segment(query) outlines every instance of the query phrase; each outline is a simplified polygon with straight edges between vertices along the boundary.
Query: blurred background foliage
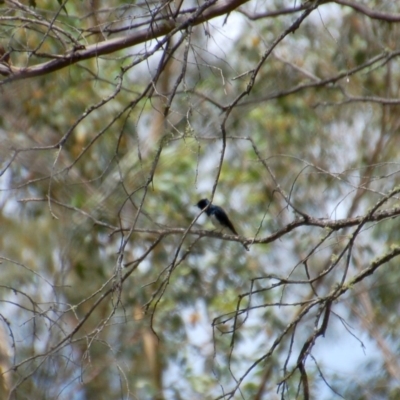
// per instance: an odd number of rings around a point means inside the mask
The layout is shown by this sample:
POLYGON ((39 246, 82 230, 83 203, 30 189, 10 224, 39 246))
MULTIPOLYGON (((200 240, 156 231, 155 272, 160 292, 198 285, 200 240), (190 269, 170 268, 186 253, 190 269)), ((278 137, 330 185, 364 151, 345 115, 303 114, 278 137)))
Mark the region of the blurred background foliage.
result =
MULTIPOLYGON (((300 374, 296 371, 284 386, 277 386, 296 363, 297 353, 314 328, 318 308, 308 314, 274 348, 273 343, 310 300, 327 294, 343 279, 344 260, 313 286, 303 284, 271 287, 271 274, 305 281, 327 269, 348 243, 351 227, 335 232, 312 226, 300 226, 269 244, 255 242, 247 254, 239 243, 205 235, 182 235, 199 211, 193 206, 200 198, 210 197, 220 161, 222 147, 221 126, 227 106, 248 87, 250 74, 273 41, 298 18, 302 11, 267 16, 263 13, 305 7, 294 1, 251 1, 233 12, 194 27, 178 48, 174 47, 184 32, 175 34, 168 45, 153 53, 156 39, 106 56, 83 61, 42 77, 6 82, 0 86, 0 182, 1 186, 0 243, 2 275, 1 294, 3 398, 88 399, 198 399, 223 397, 247 374, 235 398, 302 398, 298 391, 300 374), (248 311, 234 317, 239 302, 248 311), (265 362, 253 364, 273 348, 265 362), (127 268, 117 269, 121 255, 127 268), (169 63, 161 64, 167 55, 173 55, 169 63), (65 136, 63 147, 55 146, 65 136), (163 69, 155 81, 157 68, 163 69), (330 238, 319 246, 326 234, 330 238)), ((362 215, 399 183, 399 23, 369 17, 353 8, 334 2, 321 2, 294 33, 285 37, 262 65, 250 94, 233 107, 226 122, 226 148, 214 200, 228 210, 243 237, 262 239, 300 217, 276 190, 278 183, 296 208, 314 217, 334 220, 362 215)), ((399 359, 397 288, 398 284, 397 259, 393 259, 335 302, 327 334, 312 351, 306 363, 312 398, 391 399, 398 398, 399 359)), ((130 25, 144 23, 159 12, 160 3, 47 1, 27 2, 8 1, 0 3, 0 40, 15 66, 29 67, 70 51, 74 44, 87 45, 123 35, 130 25), (67 35, 47 28, 41 21, 52 22, 67 35)), ((354 243, 349 272, 351 278, 398 242, 397 218, 367 224, 354 243)), ((395 1, 360 1, 362 7, 399 17, 400 7, 395 1)), ((193 229, 214 229, 202 215, 193 229)), ((182 11, 198 4, 184 0, 182 11)), ((396 197, 384 207, 396 207, 396 197)))

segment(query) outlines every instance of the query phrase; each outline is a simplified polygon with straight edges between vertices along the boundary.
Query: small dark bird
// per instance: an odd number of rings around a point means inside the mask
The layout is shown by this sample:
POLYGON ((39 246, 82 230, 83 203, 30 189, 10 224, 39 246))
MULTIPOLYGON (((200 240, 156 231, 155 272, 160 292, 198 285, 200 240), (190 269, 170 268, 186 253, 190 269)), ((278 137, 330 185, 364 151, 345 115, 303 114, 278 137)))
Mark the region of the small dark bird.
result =
MULTIPOLYGON (((205 212, 207 216, 211 219, 211 221, 216 228, 224 230, 229 230, 235 235, 239 236, 234 226, 230 220, 224 209, 219 206, 211 204, 205 212)), ((201 210, 205 209, 211 202, 207 199, 202 199, 195 205, 201 210)), ((246 244, 243 243, 243 245, 248 252, 249 250, 246 244)))

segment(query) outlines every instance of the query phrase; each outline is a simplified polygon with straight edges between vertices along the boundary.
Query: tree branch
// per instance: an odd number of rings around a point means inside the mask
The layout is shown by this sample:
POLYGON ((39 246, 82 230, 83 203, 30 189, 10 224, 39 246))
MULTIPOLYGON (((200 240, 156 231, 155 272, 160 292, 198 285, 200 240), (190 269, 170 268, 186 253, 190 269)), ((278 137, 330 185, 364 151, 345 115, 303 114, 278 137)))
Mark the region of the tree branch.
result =
POLYGON ((389 22, 400 22, 400 14, 388 13, 372 10, 369 8, 362 5, 362 4, 347 0, 334 0, 333 2, 341 5, 350 7, 359 12, 368 16, 373 19, 383 20, 389 22))
MULTIPOLYGON (((194 26, 219 16, 229 13, 249 0, 227 0, 221 1, 213 0, 209 0, 195 10, 197 11, 189 17, 179 18, 176 20, 170 19, 169 21, 158 24, 150 24, 150 28, 137 31, 129 35, 98 43, 78 49, 74 49, 57 58, 47 62, 29 67, 20 68, 0 63, 0 74, 8 76, 0 85, 5 83, 11 81, 35 77, 45 75, 84 60, 112 53, 163 36, 171 36, 177 32, 185 29, 190 26, 194 26)), ((160 44, 164 43, 167 37, 160 44)))

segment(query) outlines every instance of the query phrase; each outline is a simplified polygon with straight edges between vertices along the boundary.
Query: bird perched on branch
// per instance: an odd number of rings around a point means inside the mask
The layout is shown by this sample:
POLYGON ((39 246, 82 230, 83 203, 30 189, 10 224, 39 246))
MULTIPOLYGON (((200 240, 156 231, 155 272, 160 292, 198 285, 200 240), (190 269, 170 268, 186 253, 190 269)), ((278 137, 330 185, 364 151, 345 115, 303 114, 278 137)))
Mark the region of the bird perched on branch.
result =
MULTIPOLYGON (((224 230, 228 230, 237 236, 239 236, 234 226, 230 220, 224 209, 219 206, 211 204, 208 199, 201 199, 196 205, 199 209, 204 210, 209 204, 209 206, 205 211, 206 215, 210 218, 214 226, 218 229, 224 230)), ((246 244, 242 243, 245 249, 248 251, 250 250, 246 244)))

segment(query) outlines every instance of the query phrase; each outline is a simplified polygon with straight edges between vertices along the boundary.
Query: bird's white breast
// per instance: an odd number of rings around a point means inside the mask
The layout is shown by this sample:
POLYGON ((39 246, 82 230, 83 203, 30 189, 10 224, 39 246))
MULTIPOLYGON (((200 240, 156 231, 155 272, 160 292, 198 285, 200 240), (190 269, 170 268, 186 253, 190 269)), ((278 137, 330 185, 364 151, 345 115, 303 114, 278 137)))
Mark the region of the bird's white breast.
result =
POLYGON ((210 219, 215 228, 216 228, 223 231, 229 232, 229 229, 221 224, 214 214, 211 214, 210 217, 210 219))

